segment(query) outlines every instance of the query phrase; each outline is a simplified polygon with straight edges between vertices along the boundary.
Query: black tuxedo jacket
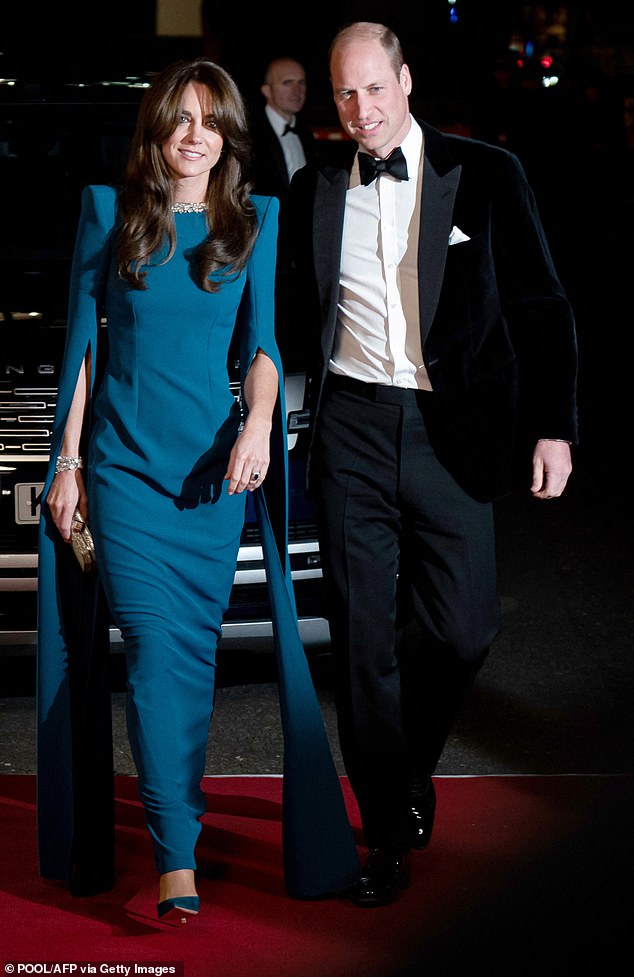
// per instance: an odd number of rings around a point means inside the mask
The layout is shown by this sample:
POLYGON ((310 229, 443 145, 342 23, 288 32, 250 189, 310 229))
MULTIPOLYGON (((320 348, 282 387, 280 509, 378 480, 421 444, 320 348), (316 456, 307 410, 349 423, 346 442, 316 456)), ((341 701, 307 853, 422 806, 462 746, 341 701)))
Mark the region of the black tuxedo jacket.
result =
MULTIPOLYGON (((442 133, 420 121, 425 138, 419 252, 420 331, 425 365, 434 390, 428 422, 429 435, 436 454, 460 484, 475 498, 487 502, 508 493, 517 474, 527 477, 533 446, 539 437, 577 440, 576 395, 577 352, 573 312, 554 268, 532 190, 517 157, 506 151, 472 139, 442 133), (449 244, 454 226, 470 238, 464 243, 449 244)), ((288 213, 301 282, 302 305, 296 316, 313 339, 311 401, 314 421, 318 415, 328 362, 335 341, 343 219, 350 170, 340 166, 305 167, 293 177, 288 213)))
MULTIPOLYGON (((267 196, 275 196, 282 201, 289 192, 289 180, 283 151, 279 139, 269 121, 264 109, 252 112, 251 121, 252 155, 251 177, 255 193, 267 196)), ((312 163, 315 158, 315 139, 309 128, 298 119, 296 123, 297 133, 305 153, 307 163, 312 163)))

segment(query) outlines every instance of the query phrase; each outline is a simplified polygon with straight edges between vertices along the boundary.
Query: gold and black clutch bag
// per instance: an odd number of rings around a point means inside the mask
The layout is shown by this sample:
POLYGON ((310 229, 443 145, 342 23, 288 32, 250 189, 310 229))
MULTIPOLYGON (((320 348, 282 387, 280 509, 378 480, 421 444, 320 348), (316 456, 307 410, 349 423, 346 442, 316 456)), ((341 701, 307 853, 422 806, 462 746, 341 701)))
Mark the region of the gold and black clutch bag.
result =
POLYGON ((71 528, 71 543, 73 550, 81 568, 85 573, 96 569, 96 560, 93 537, 87 524, 83 518, 78 508, 74 512, 71 528))

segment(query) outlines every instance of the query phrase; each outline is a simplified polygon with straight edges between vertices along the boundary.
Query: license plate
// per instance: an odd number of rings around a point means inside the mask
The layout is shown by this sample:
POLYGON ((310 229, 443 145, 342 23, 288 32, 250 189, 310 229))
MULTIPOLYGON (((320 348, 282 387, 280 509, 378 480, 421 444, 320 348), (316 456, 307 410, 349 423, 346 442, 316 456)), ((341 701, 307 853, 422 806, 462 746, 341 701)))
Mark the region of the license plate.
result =
POLYGON ((35 524, 39 523, 40 513, 39 496, 43 488, 43 483, 15 483, 15 522, 20 525, 27 524, 35 524))

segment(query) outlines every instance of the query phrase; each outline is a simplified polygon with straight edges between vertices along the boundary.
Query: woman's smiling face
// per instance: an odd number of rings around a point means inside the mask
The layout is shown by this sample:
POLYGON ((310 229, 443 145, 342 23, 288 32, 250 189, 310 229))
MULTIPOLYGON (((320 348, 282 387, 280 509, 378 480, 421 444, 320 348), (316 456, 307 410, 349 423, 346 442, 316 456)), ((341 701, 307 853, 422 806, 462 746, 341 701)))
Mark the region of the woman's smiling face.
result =
POLYGON ((211 95, 206 87, 197 83, 191 83, 184 89, 179 121, 174 131, 161 145, 162 154, 171 172, 172 178, 179 183, 184 182, 190 194, 188 200, 202 199, 206 190, 210 171, 217 163, 221 155, 224 139, 218 131, 214 115, 211 95))

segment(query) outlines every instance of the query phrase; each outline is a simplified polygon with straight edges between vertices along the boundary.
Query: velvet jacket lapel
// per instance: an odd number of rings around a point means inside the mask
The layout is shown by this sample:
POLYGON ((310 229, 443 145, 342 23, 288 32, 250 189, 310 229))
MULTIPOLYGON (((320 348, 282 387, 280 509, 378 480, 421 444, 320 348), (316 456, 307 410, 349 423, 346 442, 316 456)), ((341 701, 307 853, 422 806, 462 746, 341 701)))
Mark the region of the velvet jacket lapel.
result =
POLYGON ((442 285, 453 220, 454 205, 462 167, 451 162, 443 137, 435 130, 422 123, 424 137, 424 155, 418 260, 419 272, 419 299, 421 338, 424 347, 437 307, 442 285))

